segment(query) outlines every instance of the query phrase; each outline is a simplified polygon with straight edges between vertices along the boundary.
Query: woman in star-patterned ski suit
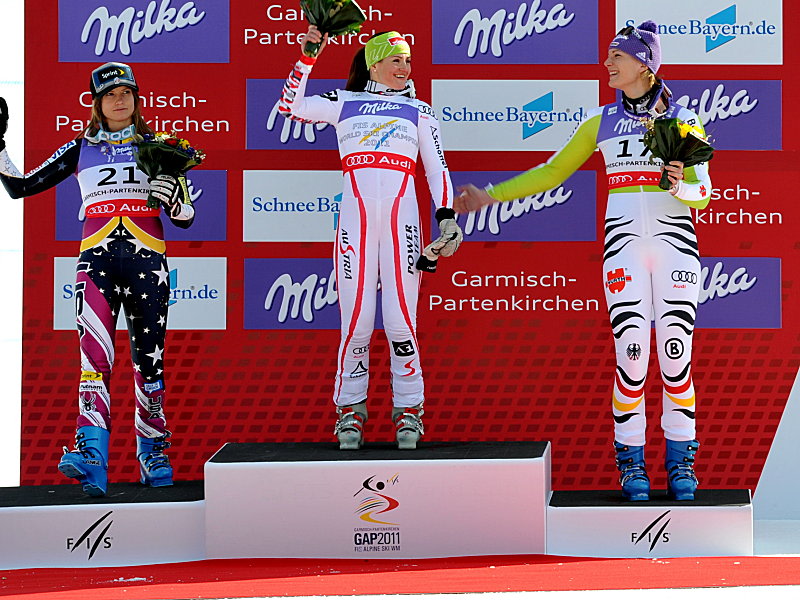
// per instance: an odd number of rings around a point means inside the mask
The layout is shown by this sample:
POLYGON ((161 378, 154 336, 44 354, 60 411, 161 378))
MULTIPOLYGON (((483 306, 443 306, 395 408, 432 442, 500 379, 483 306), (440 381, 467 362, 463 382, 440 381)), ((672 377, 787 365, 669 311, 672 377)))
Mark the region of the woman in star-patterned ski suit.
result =
MULTIPOLYGON (((138 89, 128 66, 110 62, 92 74, 128 70, 116 86, 92 83, 95 105, 92 122, 83 134, 58 149, 46 162, 24 176, 12 164, 2 143, 0 147, 0 179, 12 197, 30 196, 52 188, 72 174, 77 178, 82 198, 80 213, 84 220, 75 288, 77 326, 80 338, 81 372, 78 393, 79 406, 77 450, 82 453, 80 472, 58 465, 63 473, 80 481, 88 494, 99 496, 106 492, 104 474, 84 472, 98 467, 97 457, 87 459, 86 441, 100 439, 105 445, 103 472, 107 467, 107 439, 111 424, 109 385, 114 361, 114 338, 119 309, 124 308, 130 338, 136 400, 135 425, 143 482, 155 486, 172 484, 172 470, 162 450, 169 446, 164 409, 164 347, 170 286, 160 208, 147 207, 148 193, 153 190, 175 225, 184 229, 193 223, 194 211, 183 177, 158 176, 150 183, 147 175, 136 166, 134 135, 152 132, 139 113, 138 89), (105 95, 113 98, 104 101, 135 108, 132 115, 117 130, 113 116, 102 102, 105 95), (160 464, 152 463, 154 451, 160 464)), ((1 138, 8 115, 3 101, 1 138)))

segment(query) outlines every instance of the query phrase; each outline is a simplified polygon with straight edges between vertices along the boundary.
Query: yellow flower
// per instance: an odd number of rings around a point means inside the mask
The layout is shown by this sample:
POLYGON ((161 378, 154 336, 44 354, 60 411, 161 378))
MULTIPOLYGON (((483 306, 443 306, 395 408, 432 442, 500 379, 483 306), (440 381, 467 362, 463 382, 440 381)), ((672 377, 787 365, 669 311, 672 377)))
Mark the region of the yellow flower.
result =
POLYGON ((183 149, 188 149, 190 146, 189 142, 186 140, 184 139, 179 142, 179 146, 183 149))
POLYGON ((678 125, 679 132, 681 138, 686 138, 687 135, 692 132, 694 128, 690 125, 684 122, 680 122, 678 125))

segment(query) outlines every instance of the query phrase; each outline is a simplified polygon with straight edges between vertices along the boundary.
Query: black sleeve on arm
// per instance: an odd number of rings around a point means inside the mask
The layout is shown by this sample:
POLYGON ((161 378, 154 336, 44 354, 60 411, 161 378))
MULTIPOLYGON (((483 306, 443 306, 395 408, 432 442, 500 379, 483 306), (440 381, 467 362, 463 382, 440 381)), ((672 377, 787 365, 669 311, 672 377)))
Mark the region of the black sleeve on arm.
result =
POLYGON ((14 177, 0 172, 0 180, 10 196, 14 198, 26 197, 40 193, 55 186, 76 172, 80 154, 80 141, 73 140, 58 150, 44 163, 23 177, 14 177))

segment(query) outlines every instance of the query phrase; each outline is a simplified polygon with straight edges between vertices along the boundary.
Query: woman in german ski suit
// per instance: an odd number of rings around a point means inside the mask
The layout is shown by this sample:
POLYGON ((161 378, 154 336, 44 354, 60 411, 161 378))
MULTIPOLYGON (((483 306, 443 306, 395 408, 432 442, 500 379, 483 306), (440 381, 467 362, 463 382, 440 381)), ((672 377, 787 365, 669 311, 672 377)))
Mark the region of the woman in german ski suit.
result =
POLYGON ((623 495, 630 501, 649 500, 650 484, 644 459, 645 425, 644 387, 649 356, 651 316, 654 320, 659 362, 663 381, 661 425, 666 438, 666 465, 669 495, 680 500, 692 500, 698 483, 692 466, 699 444, 695 437, 695 395, 691 370, 692 339, 700 287, 700 264, 691 208, 704 208, 710 199, 711 183, 705 163, 688 168, 676 161, 663 165, 651 162, 642 140, 645 129, 643 119, 655 116, 676 117, 703 132, 703 126, 695 113, 672 102, 666 85, 656 75, 662 59, 656 24, 649 20, 638 27, 625 27, 612 41, 604 64, 609 72, 609 86, 623 91, 620 101, 591 110, 565 145, 544 164, 484 191, 467 185, 454 205, 457 212, 469 212, 496 201, 508 201, 550 189, 564 181, 599 148, 605 160, 609 192, 605 223, 605 240, 603 269, 605 294, 614 337, 617 363, 612 396, 616 455, 623 495), (662 169, 668 171, 671 188, 667 192, 658 187, 662 169))

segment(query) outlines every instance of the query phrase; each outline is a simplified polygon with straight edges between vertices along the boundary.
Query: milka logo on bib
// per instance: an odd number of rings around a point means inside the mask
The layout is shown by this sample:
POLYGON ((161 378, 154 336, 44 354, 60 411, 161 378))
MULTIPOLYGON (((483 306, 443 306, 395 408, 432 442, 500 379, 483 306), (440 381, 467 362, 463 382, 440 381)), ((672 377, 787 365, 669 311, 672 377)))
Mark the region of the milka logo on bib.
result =
POLYGON ((86 43, 90 40, 95 23, 98 24, 94 51, 98 57, 107 52, 119 51, 126 56, 131 54, 131 45, 164 33, 169 33, 177 29, 181 29, 200 23, 206 15, 206 11, 198 11, 193 1, 186 2, 178 8, 170 7, 171 0, 151 0, 145 10, 137 10, 135 6, 128 6, 117 15, 110 14, 107 6, 100 6, 94 10, 85 22, 81 35, 81 42, 86 43))
POLYGON ((382 112, 398 110, 403 107, 399 104, 388 102, 374 102, 372 103, 364 103, 359 106, 358 111, 361 114, 375 115, 382 112))
POLYGON ((470 9, 462 18, 456 29, 453 40, 459 46, 466 37, 468 28, 470 28, 470 35, 466 55, 471 58, 479 52, 485 55, 490 49, 492 55, 499 58, 503 56, 503 48, 537 34, 541 34, 568 26, 576 15, 567 11, 562 3, 555 4, 549 11, 541 9, 541 0, 532 0, 529 10, 527 2, 520 2, 516 10, 509 11, 504 8, 499 9, 489 17, 484 17, 479 8, 470 9))

